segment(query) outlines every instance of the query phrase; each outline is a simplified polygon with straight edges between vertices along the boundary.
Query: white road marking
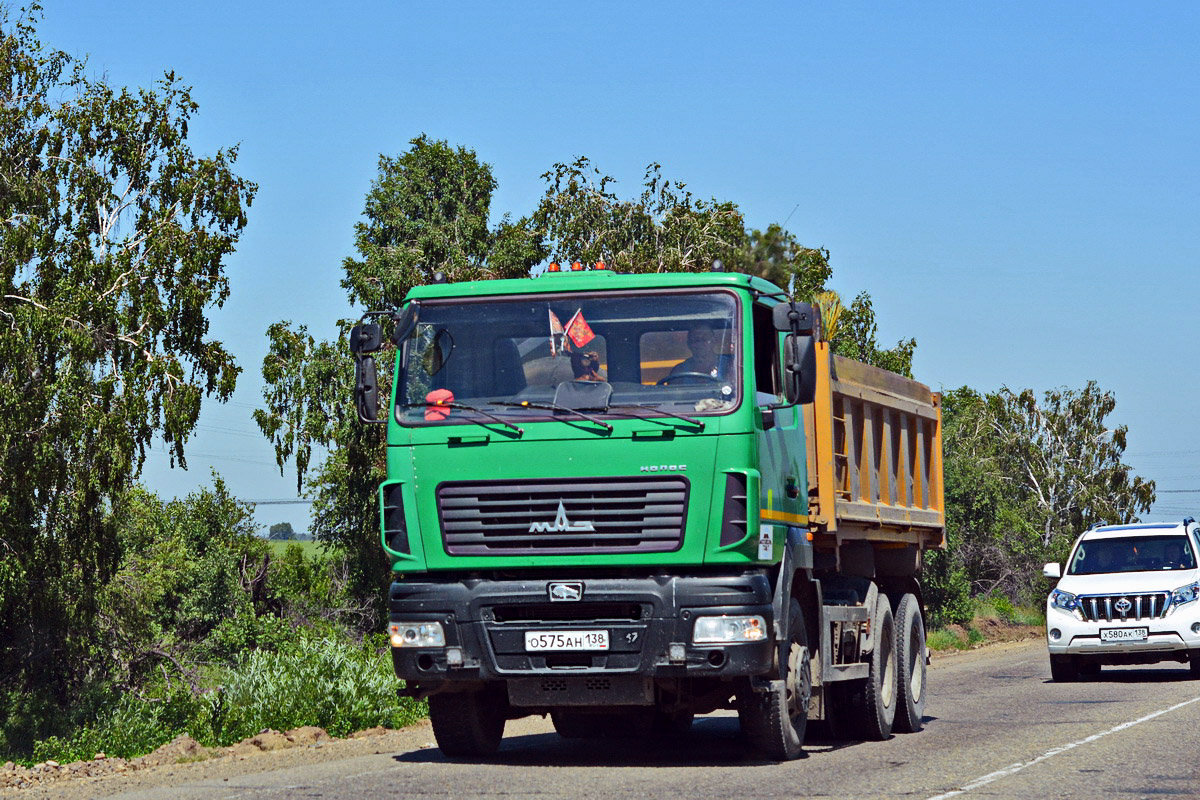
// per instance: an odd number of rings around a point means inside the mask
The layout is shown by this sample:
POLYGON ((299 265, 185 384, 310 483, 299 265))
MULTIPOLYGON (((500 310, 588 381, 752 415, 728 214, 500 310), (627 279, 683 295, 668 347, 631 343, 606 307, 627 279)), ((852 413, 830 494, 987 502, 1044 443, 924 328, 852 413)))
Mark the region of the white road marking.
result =
POLYGON ((928 800, 943 800, 963 794, 1018 772, 1082 745, 1089 743, 1178 709, 1200 701, 1200 696, 1152 713, 1132 721, 1126 722, 1104 731, 1074 742, 1054 748, 1029 761, 1015 764, 976 779, 958 789, 928 798, 928 800))

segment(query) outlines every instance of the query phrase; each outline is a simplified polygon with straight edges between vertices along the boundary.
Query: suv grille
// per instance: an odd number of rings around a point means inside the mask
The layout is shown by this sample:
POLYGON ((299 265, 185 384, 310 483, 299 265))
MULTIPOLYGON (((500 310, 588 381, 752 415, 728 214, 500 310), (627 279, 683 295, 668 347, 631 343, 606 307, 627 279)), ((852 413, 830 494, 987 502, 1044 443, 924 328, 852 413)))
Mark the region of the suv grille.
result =
POLYGON ((638 477, 480 482, 445 482, 437 488, 437 501, 447 553, 453 555, 594 554, 668 552, 680 548, 687 515, 688 481, 681 476, 657 477, 638 477))
POLYGON ((1161 618, 1165 615, 1169 604, 1169 592, 1154 592, 1150 593, 1094 596, 1079 597, 1080 608, 1085 619, 1089 621, 1120 621, 1161 618))

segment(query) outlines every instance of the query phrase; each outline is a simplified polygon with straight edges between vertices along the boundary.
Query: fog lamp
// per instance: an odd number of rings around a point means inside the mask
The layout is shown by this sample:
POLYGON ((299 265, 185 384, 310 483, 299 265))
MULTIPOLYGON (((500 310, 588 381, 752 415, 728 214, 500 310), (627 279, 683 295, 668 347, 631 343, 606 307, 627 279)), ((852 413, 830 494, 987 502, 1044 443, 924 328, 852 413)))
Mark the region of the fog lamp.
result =
POLYGON ((1191 626, 1191 630, 1193 634, 1200 635, 1200 622, 1194 622, 1191 626))
POLYGON ((686 663, 686 648, 684 644, 679 642, 671 642, 668 648, 668 657, 670 662, 677 664, 686 663))
POLYGON ((451 647, 446 649, 446 655, 447 665, 452 668, 457 668, 462 666, 464 662, 464 658, 462 649, 458 647, 451 647))
POLYGON ((1049 630, 1049 638, 1053 641, 1057 641, 1061 639, 1062 635, 1061 631, 1057 628, 1049 630))
POLYGON ((441 622, 426 622, 398 623, 394 622, 389 624, 389 637, 391 645, 396 648, 405 647, 445 647, 445 639, 441 622))
POLYGON ((756 642, 764 640, 766 636, 765 618, 757 616, 720 616, 698 617, 695 622, 693 634, 693 644, 731 644, 756 642))

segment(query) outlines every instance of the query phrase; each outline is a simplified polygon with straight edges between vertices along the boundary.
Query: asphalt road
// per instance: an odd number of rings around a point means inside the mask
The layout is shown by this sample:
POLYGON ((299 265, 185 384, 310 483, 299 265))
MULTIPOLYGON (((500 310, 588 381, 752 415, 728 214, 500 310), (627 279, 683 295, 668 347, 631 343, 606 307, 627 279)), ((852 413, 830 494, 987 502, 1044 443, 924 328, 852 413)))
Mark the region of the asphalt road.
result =
POLYGON ((1175 664, 1141 668, 1106 668, 1103 675, 1074 684, 1052 684, 1042 642, 1001 646, 936 660, 931 668, 926 730, 880 742, 807 742, 805 759, 783 764, 761 762, 740 743, 735 716, 699 719, 691 736, 676 745, 639 741, 567 741, 554 734, 547 719, 510 721, 500 756, 485 763, 451 762, 428 744, 433 737, 425 725, 386 741, 395 748, 375 754, 274 768, 265 756, 260 771, 225 777, 178 774, 174 783, 121 792, 117 786, 95 787, 99 795, 144 800, 167 798, 345 798, 355 800, 370 797, 539 798, 686 797, 690 798, 861 797, 1046 797, 1079 798, 1200 796, 1200 681, 1192 680, 1186 668, 1175 664))

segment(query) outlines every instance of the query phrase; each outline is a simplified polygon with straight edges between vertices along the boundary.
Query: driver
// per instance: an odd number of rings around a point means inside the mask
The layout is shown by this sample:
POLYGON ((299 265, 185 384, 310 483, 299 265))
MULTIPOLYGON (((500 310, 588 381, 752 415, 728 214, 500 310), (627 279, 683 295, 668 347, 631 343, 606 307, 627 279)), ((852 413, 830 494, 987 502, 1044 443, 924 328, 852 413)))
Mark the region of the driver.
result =
POLYGON ((692 326, 687 332, 687 346, 692 356, 680 362, 671 369, 670 376, 676 376, 686 373, 702 374, 717 379, 726 378, 732 371, 733 358, 730 352, 730 347, 723 332, 715 329, 713 325, 705 323, 692 326))

